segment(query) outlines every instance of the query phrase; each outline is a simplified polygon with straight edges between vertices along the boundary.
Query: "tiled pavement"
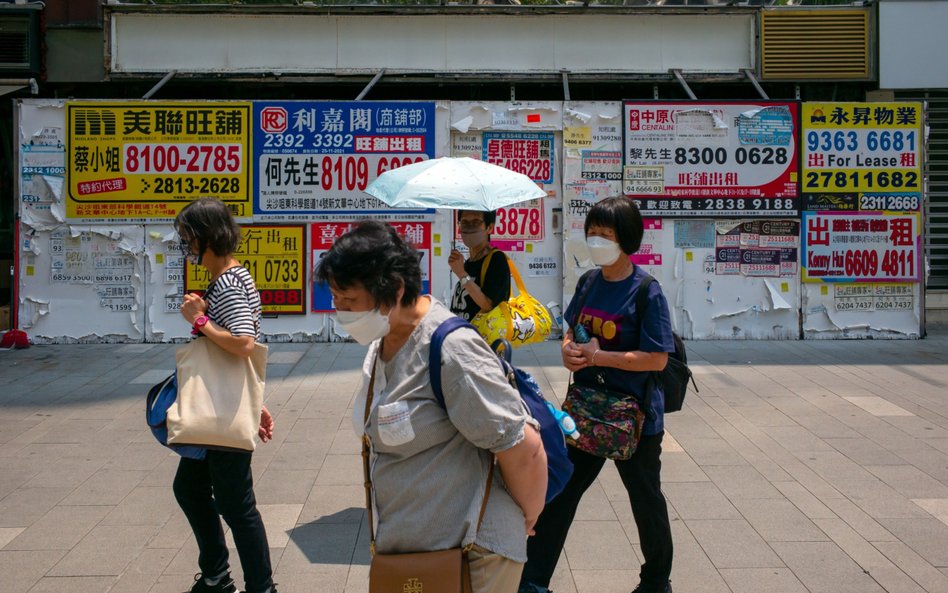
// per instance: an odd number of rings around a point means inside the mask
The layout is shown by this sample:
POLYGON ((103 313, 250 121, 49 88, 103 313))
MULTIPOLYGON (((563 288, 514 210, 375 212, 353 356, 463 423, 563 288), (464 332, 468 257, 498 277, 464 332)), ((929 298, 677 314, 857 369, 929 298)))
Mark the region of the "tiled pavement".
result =
MULTIPOLYGON (((948 593, 948 334, 919 341, 751 342, 688 342, 701 392, 689 394, 684 411, 668 417, 663 476, 673 522, 676 550, 673 580, 676 593, 893 593, 948 593)), ((142 421, 144 392, 173 367, 173 345, 51 345, 0 353, 0 593, 168 593, 186 590, 196 569, 196 544, 170 490, 177 458, 153 442, 142 421)), ((273 344, 269 369, 268 403, 278 423, 274 441, 260 447, 254 457, 257 495, 268 529, 278 584, 282 592, 366 592, 368 559, 358 441, 351 434, 348 418, 364 348, 349 344, 273 344)), ((583 501, 552 586, 556 593, 628 593, 635 584, 641 555, 626 495, 611 465, 583 501)), ((548 394, 563 397, 568 377, 559 363, 558 345, 551 343, 517 351, 515 360, 534 374, 548 394)))

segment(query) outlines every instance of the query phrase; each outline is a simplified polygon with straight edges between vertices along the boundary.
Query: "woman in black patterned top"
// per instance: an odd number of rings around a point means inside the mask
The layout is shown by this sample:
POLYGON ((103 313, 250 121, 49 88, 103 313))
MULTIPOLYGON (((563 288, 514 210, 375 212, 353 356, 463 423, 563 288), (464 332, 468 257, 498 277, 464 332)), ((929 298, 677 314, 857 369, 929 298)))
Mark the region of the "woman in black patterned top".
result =
MULTIPOLYGON (((201 571, 195 578, 191 593, 233 593, 237 588, 229 572, 228 552, 219 513, 232 530, 245 577, 246 593, 276 593, 266 533, 255 499, 251 469, 252 452, 208 450, 203 460, 181 458, 174 482, 174 493, 194 532, 199 549, 198 563, 201 571)), ((185 207, 176 218, 174 225, 187 258, 191 263, 204 266, 211 275, 211 282, 203 298, 193 293, 184 296, 180 314, 193 326, 193 335, 202 335, 226 351, 238 357, 250 357, 260 334, 261 301, 251 275, 233 256, 241 240, 240 229, 224 203, 214 198, 202 198, 185 207)), ((261 413, 259 436, 264 443, 272 438, 274 422, 265 405, 261 413)))

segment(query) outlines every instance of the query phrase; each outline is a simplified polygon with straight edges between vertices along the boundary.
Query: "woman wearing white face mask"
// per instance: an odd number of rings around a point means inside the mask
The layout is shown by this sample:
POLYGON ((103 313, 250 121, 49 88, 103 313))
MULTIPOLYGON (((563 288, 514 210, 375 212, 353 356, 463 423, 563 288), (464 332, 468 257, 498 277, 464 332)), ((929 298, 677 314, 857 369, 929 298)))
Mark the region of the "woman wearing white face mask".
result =
POLYGON ((377 221, 365 221, 338 239, 315 271, 315 281, 329 285, 337 311, 337 321, 358 343, 370 345, 363 366, 363 384, 353 406, 353 425, 358 435, 370 437, 372 458, 371 467, 372 498, 376 515, 375 548, 380 555, 442 550, 471 545, 469 560, 473 593, 515 593, 526 554, 525 535, 530 533, 544 502, 547 471, 544 449, 518 394, 507 381, 493 352, 473 330, 462 328, 447 335, 442 347, 441 383, 444 396, 443 407, 432 391, 428 365, 432 332, 452 314, 434 298, 421 294, 420 254, 397 235, 393 227, 377 221), (476 528, 493 454, 497 463, 482 523, 476 528), (367 400, 370 404, 368 420, 364 420, 367 400))
MULTIPOLYGON (((229 572, 229 555, 220 518, 231 528, 243 571, 246 593, 276 593, 265 526, 256 505, 251 464, 252 453, 248 451, 207 450, 204 460, 181 457, 173 486, 176 499, 192 527, 199 550, 198 564, 201 570, 190 589, 190 593, 235 593, 237 587, 229 572)), ((261 300, 252 276, 233 255, 241 241, 241 231, 224 202, 208 197, 189 203, 177 216, 173 225, 181 240, 184 253, 190 262, 205 267, 212 280, 203 297, 193 294, 184 295, 180 313, 192 326, 195 339, 207 339, 234 356, 249 357, 260 334, 261 300)), ((273 437, 274 419, 264 405, 261 413, 259 436, 264 443, 273 437)))
MULTIPOLYGON (((624 196, 604 199, 589 210, 584 227, 591 259, 599 267, 581 277, 564 317, 572 324, 563 341, 562 356, 564 366, 574 373, 574 383, 602 387, 637 398, 644 408, 649 372, 663 369, 674 346, 668 305, 657 281, 648 285, 647 309, 643 312, 636 310, 637 297, 646 273, 631 262, 629 256, 639 250, 644 231, 642 218, 635 204, 624 196), (580 324, 591 339, 586 343, 576 343, 573 328, 580 324)), ((645 561, 640 568, 640 582, 632 593, 671 593, 670 577, 673 551, 671 532, 665 499, 661 491, 660 459, 663 425, 664 399, 660 388, 651 389, 641 439, 630 460, 614 461, 628 494, 645 561)), ((574 465, 574 472, 564 491, 546 506, 528 543, 528 557, 520 587, 520 593, 549 593, 548 587, 575 513, 583 494, 596 479, 606 460, 569 445, 569 456, 574 465)))
POLYGON ((453 313, 470 322, 478 313, 489 311, 510 298, 511 286, 511 277, 506 257, 490 245, 490 235, 493 231, 496 218, 496 211, 477 211, 459 210, 457 216, 462 242, 470 249, 467 261, 458 250, 453 249, 448 260, 449 265, 459 280, 454 292, 450 308, 453 313))

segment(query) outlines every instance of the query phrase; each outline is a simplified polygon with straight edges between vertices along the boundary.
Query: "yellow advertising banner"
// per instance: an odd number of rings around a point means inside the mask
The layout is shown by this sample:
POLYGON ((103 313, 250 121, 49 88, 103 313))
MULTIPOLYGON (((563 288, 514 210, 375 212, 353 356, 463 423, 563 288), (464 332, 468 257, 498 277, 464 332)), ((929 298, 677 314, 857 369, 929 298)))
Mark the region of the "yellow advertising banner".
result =
MULTIPOLYGON (((922 104, 915 102, 857 103, 807 103, 802 104, 803 193, 846 193, 883 194, 898 193, 911 196, 922 191, 922 146, 924 139, 922 131, 923 113, 922 104)), ((904 208, 888 208, 884 203, 882 208, 859 208, 866 210, 884 210, 904 208)))
POLYGON ((172 220, 184 206, 198 197, 211 196, 224 200, 237 218, 252 218, 252 191, 251 102, 173 102, 131 101, 125 102, 67 101, 67 175, 66 218, 71 222, 151 222, 172 220))
MULTIPOLYGON (((242 226, 242 241, 234 256, 251 274, 261 297, 263 314, 305 314, 306 250, 305 225, 280 226, 272 225, 242 226)), ((194 292, 201 294, 207 289, 210 279, 207 268, 185 261, 185 293, 194 292)))

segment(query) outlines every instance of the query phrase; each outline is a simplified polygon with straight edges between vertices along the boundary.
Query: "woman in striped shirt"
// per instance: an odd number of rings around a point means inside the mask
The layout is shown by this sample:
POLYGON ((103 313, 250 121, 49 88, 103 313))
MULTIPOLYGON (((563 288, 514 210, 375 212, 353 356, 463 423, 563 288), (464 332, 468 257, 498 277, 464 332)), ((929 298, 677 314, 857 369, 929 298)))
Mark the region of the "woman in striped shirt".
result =
MULTIPOLYGON (((228 552, 218 513, 222 516, 232 530, 245 577, 246 593, 276 593, 266 533, 255 499, 251 469, 252 451, 208 450, 204 460, 181 458, 174 482, 175 495, 193 530, 199 549, 198 563, 201 571, 196 577, 190 593, 233 593, 237 588, 229 573, 228 552)), ((240 229, 224 203, 214 198, 201 198, 185 207, 178 215, 174 224, 190 263, 205 266, 212 279, 203 298, 195 294, 185 294, 180 313, 193 326, 193 335, 202 335, 226 351, 238 357, 250 357, 260 334, 261 300, 251 275, 233 256, 241 240, 240 229)), ((264 405, 261 415, 259 435, 264 443, 272 438, 274 421, 264 405)))

